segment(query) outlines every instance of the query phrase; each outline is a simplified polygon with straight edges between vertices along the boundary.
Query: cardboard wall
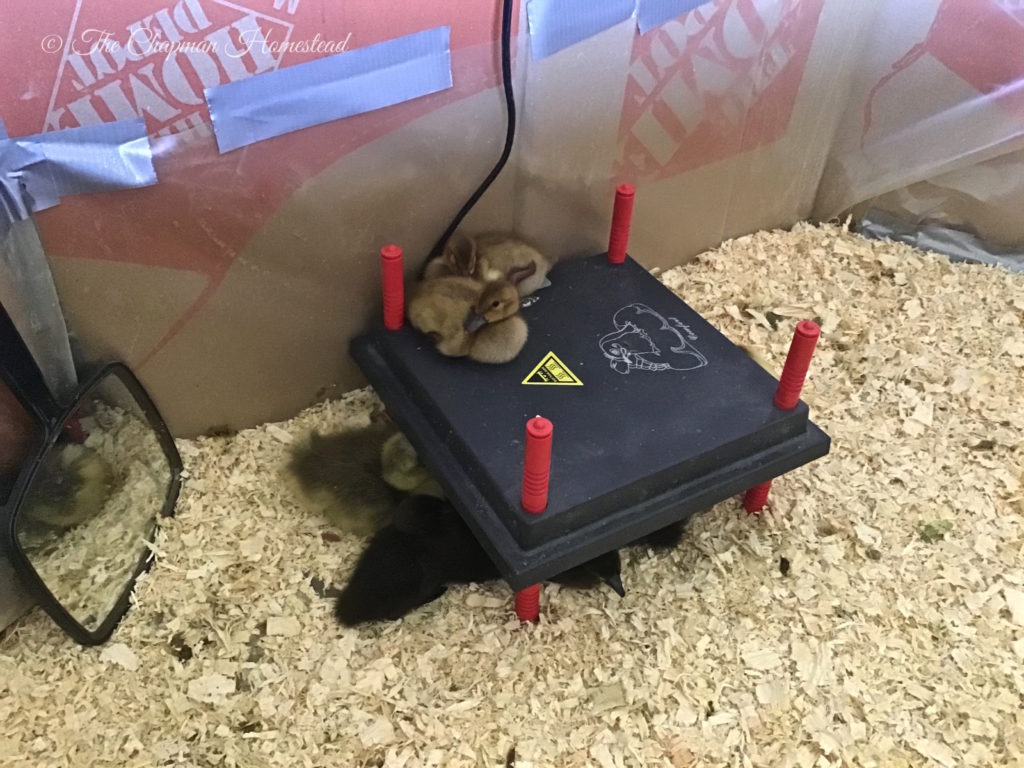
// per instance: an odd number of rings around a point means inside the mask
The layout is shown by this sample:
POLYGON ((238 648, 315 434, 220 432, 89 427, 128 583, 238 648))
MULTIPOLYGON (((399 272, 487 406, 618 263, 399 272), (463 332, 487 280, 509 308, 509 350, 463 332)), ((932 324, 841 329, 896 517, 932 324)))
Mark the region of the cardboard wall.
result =
MULTIPOLYGON (((364 383, 347 355, 347 343, 379 309, 378 248, 389 241, 403 245, 410 274, 499 156, 506 121, 499 81, 500 3, 459 0, 402 5, 361 0, 145 0, 112 4, 101 0, 54 0, 42 5, 16 0, 5 4, 0 58, 10 76, 0 83, 0 112, 11 136, 140 114, 147 120, 159 181, 154 187, 70 198, 36 217, 70 327, 90 356, 119 355, 135 368, 179 436, 285 418, 306 406, 364 383), (299 131, 220 155, 212 133, 202 89, 315 59, 316 53, 245 51, 238 35, 250 28, 291 40, 344 40, 351 50, 440 25, 451 26, 453 88, 405 103, 299 131), (88 35, 99 29, 125 41, 141 26, 186 40, 217 40, 221 48, 208 56, 158 53, 118 61, 103 53, 76 57, 68 40, 89 51, 88 35)), ((642 36, 629 19, 544 59, 531 53, 525 7, 518 7, 513 69, 520 120, 515 151, 503 174, 464 223, 466 230, 515 229, 561 259, 604 249, 615 184, 632 181, 639 191, 629 252, 648 267, 675 265, 729 237, 818 215, 830 217, 857 205, 992 160, 983 148, 950 164, 940 131, 928 130, 930 115, 958 114, 982 92, 977 83, 949 76, 952 42, 934 31, 944 9, 967 5, 963 0, 928 0, 903 10, 878 2, 851 4, 835 0, 710 0, 642 36), (922 39, 940 41, 908 68, 895 61, 922 39), (867 103, 874 111, 869 131, 863 123, 867 103)), ((1013 98, 971 116, 971 142, 1008 136, 1019 122, 1013 98)), ((1015 204, 1018 185, 1006 181, 1005 204, 1015 204)))

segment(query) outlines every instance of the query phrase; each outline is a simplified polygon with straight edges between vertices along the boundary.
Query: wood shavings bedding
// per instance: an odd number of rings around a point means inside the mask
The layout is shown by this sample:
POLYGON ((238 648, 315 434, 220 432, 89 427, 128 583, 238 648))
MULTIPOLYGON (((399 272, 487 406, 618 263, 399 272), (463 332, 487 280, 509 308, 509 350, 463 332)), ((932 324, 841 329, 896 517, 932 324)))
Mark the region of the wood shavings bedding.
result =
POLYGON ((190 475, 155 569, 138 588, 137 604, 114 636, 117 651, 77 648, 37 611, 0 640, 0 764, 7 766, 503 766, 793 766, 1017 766, 1024 757, 1024 564, 1022 558, 1024 391, 1024 279, 996 269, 958 264, 899 245, 867 241, 836 227, 799 225, 791 232, 761 233, 734 241, 660 277, 736 342, 750 345, 779 369, 798 318, 817 317, 824 329, 803 397, 834 441, 831 455, 774 482, 771 514, 749 519, 733 499, 696 518, 682 547, 664 556, 631 549, 624 563, 625 600, 605 590, 583 593, 544 587, 541 624, 522 628, 512 617, 510 593, 503 584, 457 588, 401 622, 351 631, 335 626, 325 588, 344 581, 361 544, 300 509, 276 476, 288 443, 313 427, 333 429, 364 423, 378 404, 366 390, 312 408, 286 423, 180 444, 190 475))

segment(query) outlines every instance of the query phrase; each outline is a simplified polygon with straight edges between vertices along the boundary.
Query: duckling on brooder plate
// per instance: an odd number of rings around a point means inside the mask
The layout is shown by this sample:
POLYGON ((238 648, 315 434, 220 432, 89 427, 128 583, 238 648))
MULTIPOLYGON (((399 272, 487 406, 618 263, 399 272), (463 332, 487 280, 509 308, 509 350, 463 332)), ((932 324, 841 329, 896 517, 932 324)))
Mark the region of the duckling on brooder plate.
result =
POLYGON ((517 284, 535 272, 536 265, 532 264, 509 274, 509 278, 483 283, 468 277, 445 276, 427 280, 414 288, 408 304, 408 318, 413 327, 428 336, 441 354, 452 357, 467 357, 481 363, 501 364, 513 360, 525 345, 528 335, 527 324, 519 314, 520 302, 517 284))
POLYGON ((506 233, 495 232, 472 236, 456 232, 445 245, 441 254, 427 263, 424 269, 424 277, 428 280, 442 276, 458 276, 471 277, 483 282, 518 277, 515 283, 520 297, 528 296, 547 284, 547 275, 551 268, 551 262, 537 249, 518 237, 506 233))

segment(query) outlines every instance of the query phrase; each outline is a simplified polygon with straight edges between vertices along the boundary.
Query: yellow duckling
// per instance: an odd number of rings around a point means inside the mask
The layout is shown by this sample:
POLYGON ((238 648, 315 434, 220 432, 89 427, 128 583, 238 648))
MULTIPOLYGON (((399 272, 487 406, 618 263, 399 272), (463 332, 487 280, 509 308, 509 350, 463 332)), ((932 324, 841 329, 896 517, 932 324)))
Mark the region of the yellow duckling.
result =
POLYGON ((504 279, 483 283, 467 277, 445 276, 427 280, 414 287, 408 304, 407 315, 413 327, 428 336, 441 354, 453 357, 468 357, 479 362, 502 363, 512 360, 526 342, 528 331, 526 324, 518 315, 520 299, 514 282, 504 279))
POLYGON ((416 495, 427 495, 442 499, 444 495, 441 487, 420 462, 417 452, 402 432, 396 432, 384 442, 381 452, 382 478, 391 486, 397 490, 416 495))
POLYGON ((445 246, 441 255, 429 261, 424 270, 424 280, 445 276, 471 277, 483 282, 507 279, 515 283, 520 297, 530 295, 544 285, 548 273, 552 266, 548 259, 535 248, 520 238, 506 233, 494 232, 473 236, 456 233, 445 246))

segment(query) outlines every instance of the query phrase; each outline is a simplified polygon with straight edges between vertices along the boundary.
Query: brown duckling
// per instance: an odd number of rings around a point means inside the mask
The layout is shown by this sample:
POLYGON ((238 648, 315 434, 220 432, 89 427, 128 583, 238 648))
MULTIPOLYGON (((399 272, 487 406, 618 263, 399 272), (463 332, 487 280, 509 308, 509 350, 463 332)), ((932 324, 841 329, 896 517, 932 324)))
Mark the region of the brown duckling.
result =
POLYGON ((445 276, 431 279, 417 285, 411 293, 407 313, 412 326, 431 338, 440 353, 454 358, 468 356, 479 362, 502 363, 513 359, 523 347, 527 337, 527 325, 518 315, 520 299, 513 281, 503 279, 486 283, 481 283, 469 277, 445 276))
POLYGON ((483 282, 506 279, 515 283, 520 297, 528 296, 544 285, 552 264, 538 250, 521 239, 506 233, 495 232, 472 236, 457 232, 445 246, 441 255, 428 262, 424 270, 424 279, 445 276, 457 276, 472 277, 483 282))

